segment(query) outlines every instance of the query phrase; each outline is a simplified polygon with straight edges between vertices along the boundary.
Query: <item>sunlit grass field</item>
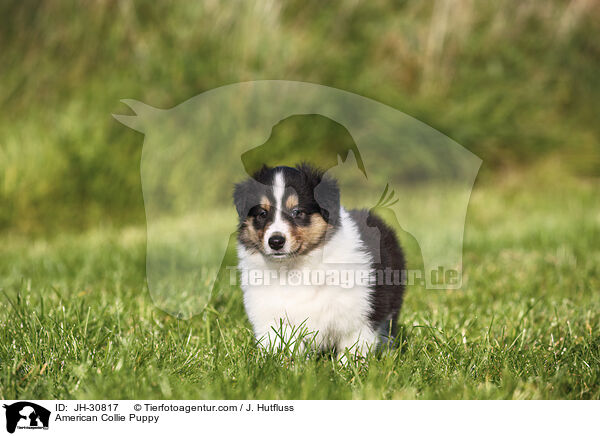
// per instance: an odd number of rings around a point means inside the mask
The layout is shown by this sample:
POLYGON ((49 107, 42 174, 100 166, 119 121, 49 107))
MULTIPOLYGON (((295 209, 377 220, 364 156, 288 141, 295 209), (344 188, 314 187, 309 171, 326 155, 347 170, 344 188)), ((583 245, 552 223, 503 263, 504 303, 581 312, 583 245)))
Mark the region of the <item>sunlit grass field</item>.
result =
POLYGON ((155 307, 145 283, 145 227, 93 229, 82 234, 61 234, 43 239, 3 236, 0 242, 0 398, 51 398, 292 399, 600 399, 600 187, 595 183, 569 180, 562 182, 508 176, 494 184, 475 185, 467 217, 464 250, 465 285, 458 291, 427 291, 420 288, 409 288, 401 316, 401 332, 398 349, 343 367, 329 355, 312 355, 289 359, 284 356, 264 356, 258 352, 245 314, 239 288, 214 300, 205 312, 187 321, 174 318, 155 307))
MULTIPOLYGON (((600 398, 600 124, 597 117, 600 94, 600 5, 586 0, 531 2, 504 0, 496 2, 447 1, 417 2, 383 0, 327 2, 313 0, 220 2, 153 2, 48 0, 41 2, 6 0, 0 3, 0 228, 0 398, 303 398, 307 399, 452 398, 600 398), (216 295, 203 313, 187 321, 174 318, 155 305, 146 284, 146 230, 140 171, 143 135, 118 123, 110 114, 128 113, 120 99, 135 99, 158 108, 169 109, 196 95, 232 83, 270 79, 301 81, 334 87, 379 101, 430 125, 480 157, 483 161, 467 214, 463 255, 464 287, 455 291, 429 291, 414 286, 407 291, 397 349, 348 366, 339 366, 331 356, 263 356, 257 351, 238 288, 216 295)), ((267 157, 292 159, 289 150, 299 141, 319 151, 317 141, 342 146, 339 130, 313 119, 285 128, 267 157)), ((396 173, 396 161, 384 158, 368 164, 385 176, 396 173)), ((210 221, 222 231, 234 211, 216 209, 210 221)), ((228 163, 233 157, 228 147, 214 147, 215 162, 228 163)), ((224 166, 214 165, 214 174, 230 181, 224 166)), ((440 207, 430 210, 433 217, 445 212, 440 207)), ((432 227, 432 238, 445 236, 432 227)), ((297 149, 304 159, 309 147, 297 149)))

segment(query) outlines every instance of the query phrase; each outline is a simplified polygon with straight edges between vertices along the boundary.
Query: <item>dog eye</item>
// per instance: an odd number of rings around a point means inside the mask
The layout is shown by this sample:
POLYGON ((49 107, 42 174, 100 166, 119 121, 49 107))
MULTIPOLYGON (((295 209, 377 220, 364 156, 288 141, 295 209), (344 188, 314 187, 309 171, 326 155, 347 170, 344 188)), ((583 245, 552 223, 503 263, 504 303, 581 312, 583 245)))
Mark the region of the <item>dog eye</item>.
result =
POLYGON ((297 208, 293 208, 291 212, 291 216, 296 219, 297 218, 301 219, 305 218, 306 214, 307 213, 302 210, 297 208))
POLYGON ((263 209, 261 209, 257 214, 256 216, 259 218, 264 219, 267 217, 267 211, 263 209))
POLYGON ((268 211, 258 206, 257 206, 250 211, 249 215, 254 217, 255 219, 260 220, 265 220, 268 214, 268 211))

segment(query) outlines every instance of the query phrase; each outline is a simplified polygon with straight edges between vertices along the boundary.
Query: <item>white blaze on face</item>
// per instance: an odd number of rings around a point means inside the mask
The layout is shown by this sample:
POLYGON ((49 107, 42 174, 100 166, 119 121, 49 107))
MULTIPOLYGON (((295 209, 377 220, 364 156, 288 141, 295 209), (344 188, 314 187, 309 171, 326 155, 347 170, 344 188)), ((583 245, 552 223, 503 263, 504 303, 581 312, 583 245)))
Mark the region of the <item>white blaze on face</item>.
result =
POLYGON ((280 251, 286 252, 289 250, 290 242, 289 224, 282 218, 283 199, 285 191, 285 181, 282 173, 280 172, 275 174, 273 182, 273 192, 276 204, 275 205, 275 216, 273 221, 265 233, 263 244, 268 253, 274 251, 269 247, 268 242, 269 238, 275 233, 281 233, 286 239, 284 246, 280 251))

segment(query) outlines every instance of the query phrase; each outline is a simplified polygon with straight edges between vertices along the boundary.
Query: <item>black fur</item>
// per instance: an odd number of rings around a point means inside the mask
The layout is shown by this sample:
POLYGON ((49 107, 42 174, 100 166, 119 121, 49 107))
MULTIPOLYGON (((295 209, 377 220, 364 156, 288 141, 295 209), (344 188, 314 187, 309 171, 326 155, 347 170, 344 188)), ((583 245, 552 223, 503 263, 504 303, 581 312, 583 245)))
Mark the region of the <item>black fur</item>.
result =
POLYGON ((237 212, 240 219, 243 220, 248 216, 251 209, 260 203, 260 198, 266 191, 266 187, 252 178, 235 185, 233 199, 234 197, 234 203, 237 212))
POLYGON ((372 263, 372 269, 381 277, 376 277, 377 281, 374 287, 374 292, 371 300, 373 309, 370 318, 373 329, 392 336, 396 335, 397 320, 402 304, 405 287, 402 274, 406 268, 404 255, 394 231, 379 218, 368 210, 348 210, 350 215, 357 225, 364 244, 373 258, 380 261, 372 263), (390 273, 390 277, 385 277, 386 270, 396 272, 397 278, 390 273))

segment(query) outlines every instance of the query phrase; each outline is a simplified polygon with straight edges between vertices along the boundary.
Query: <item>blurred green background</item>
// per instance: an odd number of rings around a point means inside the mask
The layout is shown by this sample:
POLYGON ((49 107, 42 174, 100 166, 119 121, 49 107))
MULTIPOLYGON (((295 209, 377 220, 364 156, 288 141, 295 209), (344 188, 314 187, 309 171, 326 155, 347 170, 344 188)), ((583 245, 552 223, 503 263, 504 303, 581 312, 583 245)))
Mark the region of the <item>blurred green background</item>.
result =
MULTIPOLYGON (((600 175, 600 124, 597 117, 600 98, 600 8, 597 2, 587 0, 534 2, 511 0, 487 2, 441 0, 433 2, 377 0, 330 3, 314 1, 149 2, 48 0, 43 2, 6 0, 0 4, 0 100, 3 109, 0 121, 0 232, 40 234, 108 225, 139 224, 144 222, 139 167, 143 136, 114 121, 110 113, 130 113, 118 100, 130 97, 160 108, 170 108, 203 91, 234 82, 263 79, 279 79, 307 81, 344 89, 382 102, 416 117, 457 141, 484 159, 478 183, 494 183, 507 174, 534 172, 542 181, 567 177, 597 180, 600 175)), ((324 139, 331 135, 326 124, 311 133, 314 138, 322 128, 324 139)))
MULTIPOLYGON (((2 0, 0 8, 0 398, 533 398, 600 398, 600 121, 600 3, 596 0, 571 0, 475 2, 471 0, 401 1, 258 1, 138 2, 101 0, 2 0), (132 114, 120 99, 135 99, 160 108, 171 108, 200 93, 227 84, 258 79, 281 79, 318 83, 372 98, 421 120, 478 155, 484 161, 471 196, 465 225, 463 289, 428 293, 418 286, 408 290, 401 318, 400 347, 387 357, 370 359, 367 365, 347 368, 314 356, 290 366, 286 356, 262 356, 256 349, 239 288, 216 294, 202 314, 184 322, 161 311, 146 285, 146 224, 139 171, 144 136, 114 120, 111 113, 132 114)), ((273 132, 268 158, 293 161, 324 149, 351 149, 345 128, 314 116, 290 117, 273 132), (291 154, 285 146, 303 141, 302 153, 291 154)), ((220 252, 205 249, 235 228, 233 207, 210 210, 201 224, 215 233, 203 241, 203 253, 220 263, 220 252)), ((241 157, 248 171, 261 164, 264 146, 241 157)), ((430 238, 443 241, 445 229, 432 225, 430 238)), ((427 206, 435 218, 447 210, 432 201, 427 206)), ((402 238, 410 264, 419 254, 402 238)), ((223 146, 212 161, 234 159, 223 146)), ((183 234, 198 223, 190 220, 176 223, 183 234)), ((208 282, 197 289, 209 292, 208 282)), ((411 201, 419 201, 411 187, 411 201)))

